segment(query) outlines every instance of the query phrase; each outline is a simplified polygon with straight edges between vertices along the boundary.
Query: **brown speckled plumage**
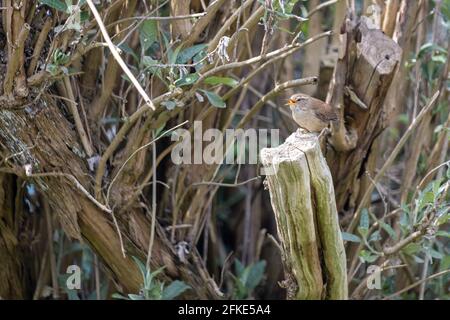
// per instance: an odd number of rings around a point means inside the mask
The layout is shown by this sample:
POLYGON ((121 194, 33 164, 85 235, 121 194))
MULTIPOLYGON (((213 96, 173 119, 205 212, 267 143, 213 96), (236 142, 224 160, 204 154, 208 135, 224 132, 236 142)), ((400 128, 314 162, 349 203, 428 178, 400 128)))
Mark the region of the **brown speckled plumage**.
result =
POLYGON ((336 110, 328 104, 322 101, 304 94, 296 94, 291 97, 288 103, 292 111, 293 118, 300 127, 311 132, 320 132, 328 126, 329 122, 338 120, 338 116, 336 110))

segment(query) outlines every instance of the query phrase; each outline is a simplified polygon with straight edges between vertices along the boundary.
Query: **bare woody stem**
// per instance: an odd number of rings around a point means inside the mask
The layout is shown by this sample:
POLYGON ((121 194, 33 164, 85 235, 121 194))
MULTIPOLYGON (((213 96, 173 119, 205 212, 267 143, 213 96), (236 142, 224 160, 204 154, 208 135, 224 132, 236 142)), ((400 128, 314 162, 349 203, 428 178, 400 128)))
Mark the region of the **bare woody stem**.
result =
POLYGON ((44 47, 45 41, 53 25, 53 20, 52 18, 48 18, 45 22, 40 33, 38 37, 33 51, 33 55, 27 71, 27 74, 29 77, 32 76, 35 70, 41 55, 42 50, 44 47))
POLYGON ((309 77, 307 78, 299 79, 288 81, 278 85, 273 89, 265 95, 254 105, 252 107, 248 112, 241 120, 237 126, 237 128, 242 128, 250 119, 254 117, 257 112, 263 107, 266 102, 283 91, 289 88, 307 85, 312 84, 317 84, 317 77, 309 77))
MULTIPOLYGON (((127 119, 118 132, 107 148, 104 152, 99 162, 95 178, 95 195, 97 199, 100 199, 102 178, 105 172, 106 166, 107 161, 113 154, 125 137, 128 132, 142 115, 149 111, 148 107, 144 105, 137 110, 127 119)), ((169 99, 182 93, 182 89, 178 89, 173 92, 166 93, 154 99, 154 103, 157 105, 165 99, 169 99)))
POLYGON ((347 229, 347 233, 352 233, 354 230, 359 220, 363 206, 368 200, 375 186, 380 180, 383 176, 386 171, 391 165, 414 130, 419 124, 426 114, 428 114, 431 110, 438 98, 440 93, 438 90, 429 101, 427 105, 423 108, 419 114, 413 121, 408 128, 386 161, 373 180, 373 184, 368 186, 360 202, 360 205, 353 216, 352 220, 347 229))
POLYGON ((72 87, 69 77, 64 77, 64 84, 69 99, 68 103, 69 109, 74 119, 75 125, 84 149, 89 158, 93 155, 93 149, 91 144, 89 141, 88 136, 84 128, 81 118, 79 114, 72 87))
POLYGON ((15 42, 7 69, 4 82, 4 94, 8 95, 12 94, 14 85, 14 79, 17 71, 20 65, 20 60, 21 62, 24 53, 24 49, 25 41, 27 38, 31 28, 28 24, 24 24, 21 29, 16 42, 15 42))
POLYGON ((155 110, 155 107, 152 101, 128 67, 121 57, 112 41, 95 6, 91 0, 86 0, 86 1, 90 8, 98 24, 102 34, 106 41, 111 52, 111 53, 116 60, 119 65, 125 73, 136 88, 148 106, 153 110, 155 110))

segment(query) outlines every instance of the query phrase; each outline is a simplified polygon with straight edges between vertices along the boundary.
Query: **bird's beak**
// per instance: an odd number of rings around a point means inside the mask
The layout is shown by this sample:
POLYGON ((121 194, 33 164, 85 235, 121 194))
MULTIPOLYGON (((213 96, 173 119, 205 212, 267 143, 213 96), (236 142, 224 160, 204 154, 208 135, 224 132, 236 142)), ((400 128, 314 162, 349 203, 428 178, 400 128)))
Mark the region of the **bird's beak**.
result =
POLYGON ((293 99, 289 99, 286 105, 290 106, 295 105, 295 101, 293 99))

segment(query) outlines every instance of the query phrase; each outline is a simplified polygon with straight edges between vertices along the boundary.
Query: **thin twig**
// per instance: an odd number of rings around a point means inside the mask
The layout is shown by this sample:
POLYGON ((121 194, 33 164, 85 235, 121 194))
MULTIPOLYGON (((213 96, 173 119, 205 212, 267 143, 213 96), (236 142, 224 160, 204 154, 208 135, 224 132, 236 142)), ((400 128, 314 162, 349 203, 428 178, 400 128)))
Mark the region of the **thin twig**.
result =
MULTIPOLYGON (((369 289, 367 287, 367 281, 370 276, 370 274, 363 278, 359 284, 354 290, 351 295, 351 299, 357 299, 361 296, 360 292, 365 289, 365 290, 369 289)), ((379 271, 380 273, 386 271, 394 269, 403 268, 407 266, 406 264, 403 264, 399 265, 395 265, 383 267, 382 265, 379 271)), ((388 260, 383 263, 385 265, 387 264, 389 260, 388 260)))
POLYGON ((175 225, 166 227, 165 229, 168 231, 170 231, 176 229, 191 228, 192 226, 192 224, 178 224, 180 225, 175 225))
POLYGON ((53 232, 52 221, 50 213, 50 209, 48 199, 43 199, 43 204, 46 223, 47 229, 47 236, 49 256, 49 260, 51 272, 52 288, 52 295, 53 299, 58 300, 59 298, 58 270, 57 272, 56 261, 54 252, 53 239, 53 232))
POLYGON ((283 91, 289 88, 295 87, 312 84, 317 84, 317 77, 306 77, 308 78, 299 79, 288 81, 278 85, 273 89, 265 95, 254 105, 251 108, 245 116, 241 120, 237 126, 237 128, 242 128, 261 108, 266 102, 283 91))
MULTIPOLYGON (((121 33, 127 30, 129 30, 129 31, 117 45, 118 47, 120 46, 127 41, 131 34, 135 33, 133 32, 146 20, 140 20, 133 26, 131 25, 126 28, 118 33, 113 36, 115 37, 117 36, 121 33)), ((150 17, 160 9, 166 5, 169 1, 170 0, 167 0, 163 2, 159 4, 159 5, 146 15, 146 16, 150 17)))
POLYGON ((311 43, 323 37, 327 36, 332 35, 332 31, 328 31, 311 38, 307 40, 301 44, 297 43, 285 46, 285 47, 272 51, 264 55, 265 56, 260 55, 248 59, 243 61, 229 63, 224 65, 219 66, 206 72, 200 76, 196 83, 193 85, 193 89, 195 89, 208 77, 217 73, 225 71, 232 69, 245 67, 262 61, 271 59, 279 56, 287 52, 293 53, 298 50, 311 43), (293 48, 295 51, 290 52, 293 48))
POLYGON ((268 233, 267 236, 270 241, 271 239, 271 241, 276 247, 280 252, 281 255, 284 251, 281 245, 275 238, 272 234, 268 233))
POLYGON ((215 17, 218 10, 222 7, 226 0, 217 0, 209 3, 209 5, 206 10, 206 14, 197 21, 192 28, 189 34, 182 44, 183 47, 185 48, 189 47, 197 41, 199 36, 203 31, 211 22, 215 17))
POLYGON ((43 47, 44 49, 45 42, 50 31, 53 25, 53 20, 50 16, 50 18, 47 18, 36 41, 31 59, 31 61, 27 70, 27 76, 32 76, 35 70, 39 60, 42 57, 40 57, 43 47))
POLYGON ((413 198, 414 200, 416 196, 418 191, 421 189, 424 182, 429 176, 442 167, 446 165, 450 165, 450 160, 447 161, 439 165, 428 172, 425 176, 420 182, 417 186, 415 192, 413 196, 413 198))
POLYGON ((407 245, 412 242, 413 242, 419 238, 425 233, 427 229, 426 227, 422 227, 421 229, 412 233, 411 234, 394 245, 390 247, 385 248, 383 251, 383 255, 385 256, 394 254, 398 252, 407 245))
MULTIPOLYGON (((96 198, 100 198, 101 190, 101 185, 102 179, 106 169, 106 165, 108 160, 113 154, 120 144, 125 137, 128 132, 133 126, 140 117, 146 113, 149 109, 144 105, 137 109, 125 122, 120 129, 103 154, 99 161, 95 178, 95 185, 94 189, 96 198)), ((172 92, 166 93, 154 99, 156 106, 165 99, 169 99, 178 95, 184 92, 180 89, 177 89, 172 92)))
POLYGON ((203 16, 206 15, 206 12, 202 12, 200 13, 196 13, 187 15, 171 16, 135 16, 118 20, 108 25, 107 28, 108 28, 117 24, 132 20, 144 20, 142 21, 151 20, 163 21, 167 20, 171 21, 172 20, 180 20, 194 18, 198 18, 203 16))
POLYGON ((426 278, 416 282, 384 298, 383 300, 388 300, 403 293, 408 291, 424 282, 437 278, 446 274, 450 273, 450 269, 449 269, 437 273, 426 278))
POLYGON ((345 1, 343 0, 330 0, 326 2, 320 4, 312 10, 308 12, 308 13, 306 17, 306 18, 310 19, 309 18, 322 9, 323 9, 336 3, 339 1, 345 1))
POLYGON ((156 159, 156 142, 155 133, 153 130, 152 137, 153 141, 152 160, 153 181, 152 190, 152 204, 150 237, 149 242, 146 265, 147 272, 150 272, 150 264, 154 239, 156 220, 156 196, 157 188, 156 190, 157 185, 156 180, 157 182, 156 171, 157 166, 156 159))
MULTIPOLYGON (((326 31, 310 38, 301 44, 295 43, 274 51, 270 53, 266 54, 266 61, 255 69, 250 72, 245 78, 239 81, 239 85, 227 92, 223 97, 224 101, 228 99, 235 93, 240 90, 242 85, 249 83, 258 73, 266 68, 266 67, 286 58, 301 49, 313 43, 318 40, 333 35, 332 31, 326 31)), ((254 59, 254 58, 247 60, 248 61, 254 59)), ((200 77, 199 81, 202 79, 200 77)), ((259 56, 255 58, 261 57, 259 56)))
POLYGON ((45 282, 44 278, 46 278, 46 270, 47 272, 46 264, 48 259, 47 258, 49 251, 48 247, 49 246, 45 247, 44 251, 41 255, 41 260, 39 269, 39 273, 36 282, 35 289, 33 295, 32 300, 37 300, 41 297, 41 293, 45 282))
POLYGON ((241 186, 253 181, 261 179, 261 178, 262 177, 258 176, 238 183, 228 183, 210 182, 201 182, 191 184, 194 186, 206 185, 210 185, 224 187, 236 187, 241 186))
MULTIPOLYGON (((112 180, 107 190, 106 203, 109 203, 109 201, 111 189, 113 185, 128 162, 140 151, 148 147, 163 137, 168 133, 184 125, 190 121, 187 120, 180 124, 179 124, 172 128, 166 131, 162 134, 148 143, 140 147, 133 152, 120 167, 117 173, 112 180)), ((156 185, 156 183, 154 183, 154 188, 156 185)))
MULTIPOLYGON (((12 93, 14 86, 14 79, 18 70, 21 66, 20 65, 21 60, 24 54, 25 42, 28 36, 31 29, 29 25, 25 23, 22 27, 19 34, 18 34, 16 42, 14 43, 10 60, 7 65, 7 68, 3 83, 4 95, 8 96, 12 93)), ((9 37, 12 35, 8 35, 8 41, 9 37)))
POLYGON ((94 266, 95 282, 95 286, 96 296, 97 300, 101 300, 101 292, 100 275, 99 260, 97 255, 95 253, 94 255, 94 266))
MULTIPOLYGON (((382 167, 374 178, 373 181, 374 184, 378 183, 386 171, 391 165, 396 158, 403 146, 406 142, 414 130, 418 125, 424 117, 424 116, 430 112, 440 93, 439 89, 432 97, 429 101, 427 105, 423 108, 419 114, 412 122, 396 146, 382 167)), ((365 204, 368 200, 372 192, 374 187, 373 185, 369 185, 366 190, 354 215, 348 227, 346 232, 352 233, 358 222, 363 208, 365 204)))
POLYGON ((32 173, 27 175, 27 177, 37 178, 40 177, 64 177, 73 182, 74 186, 81 192, 100 209, 105 212, 110 213, 113 211, 106 206, 102 204, 93 197, 73 175, 65 173, 59 172, 48 172, 46 173, 32 173))
POLYGON ((78 110, 70 79, 69 77, 64 77, 63 82, 66 90, 65 90, 69 98, 68 106, 74 120, 76 129, 80 138, 83 147, 88 157, 91 157, 93 154, 93 149, 91 145, 87 134, 85 130, 80 116, 78 110))
POLYGON ((97 23, 98 24, 104 38, 107 43, 112 55, 113 55, 117 62, 133 84, 136 88, 148 106, 153 110, 155 110, 155 106, 145 91, 140 84, 121 57, 117 50, 115 46, 112 42, 107 31, 99 14, 95 6, 91 0, 86 0, 86 1, 92 12, 97 23))

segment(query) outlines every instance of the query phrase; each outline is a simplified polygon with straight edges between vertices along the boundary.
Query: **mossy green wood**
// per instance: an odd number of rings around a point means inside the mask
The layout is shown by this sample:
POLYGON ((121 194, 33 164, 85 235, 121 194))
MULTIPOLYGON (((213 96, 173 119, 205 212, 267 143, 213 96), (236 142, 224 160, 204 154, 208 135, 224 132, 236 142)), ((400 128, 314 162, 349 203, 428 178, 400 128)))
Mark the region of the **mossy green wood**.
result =
POLYGON ((315 217, 317 220, 317 227, 324 259, 324 267, 327 278, 327 299, 346 299, 348 295, 346 264, 345 250, 339 225, 335 196, 332 178, 329 168, 321 151, 318 140, 314 135, 308 135, 303 137, 302 144, 298 147, 305 153, 308 165, 310 176, 312 192, 315 206, 315 217))
POLYGON ((267 181, 277 224, 278 231, 281 242, 283 261, 287 279, 288 298, 297 299, 347 299, 346 258, 337 215, 332 178, 330 172, 320 149, 319 141, 314 134, 304 134, 299 130, 290 136, 285 143, 276 148, 263 149, 261 153, 261 159, 267 174, 267 181))

